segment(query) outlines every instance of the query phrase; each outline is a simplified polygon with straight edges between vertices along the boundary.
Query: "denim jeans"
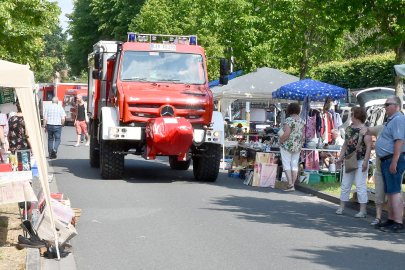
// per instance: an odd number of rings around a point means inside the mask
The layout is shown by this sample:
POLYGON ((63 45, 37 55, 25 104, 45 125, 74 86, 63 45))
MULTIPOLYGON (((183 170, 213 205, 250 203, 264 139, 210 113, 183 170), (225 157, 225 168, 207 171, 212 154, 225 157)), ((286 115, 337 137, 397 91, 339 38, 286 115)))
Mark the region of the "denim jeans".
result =
POLYGON ((48 152, 50 155, 53 151, 56 153, 57 153, 59 145, 60 145, 61 138, 62 126, 60 125, 47 125, 48 141, 48 152))
POLYGON ((403 177, 405 170, 405 154, 401 153, 398 160, 397 165, 397 171, 395 174, 391 174, 389 170, 392 161, 392 157, 381 161, 381 169, 383 177, 384 183, 384 190, 386 194, 393 194, 400 193, 401 191, 401 186, 403 177))

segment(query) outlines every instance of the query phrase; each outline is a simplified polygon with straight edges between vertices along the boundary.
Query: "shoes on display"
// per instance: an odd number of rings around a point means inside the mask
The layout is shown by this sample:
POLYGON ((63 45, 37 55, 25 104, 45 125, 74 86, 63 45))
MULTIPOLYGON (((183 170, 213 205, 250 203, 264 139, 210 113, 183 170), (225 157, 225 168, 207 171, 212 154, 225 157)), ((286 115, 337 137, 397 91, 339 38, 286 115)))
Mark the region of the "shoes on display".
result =
POLYGON ((405 233, 405 230, 404 225, 396 222, 392 223, 394 224, 388 226, 382 227, 380 229, 385 232, 400 233, 405 233))
POLYGON ((30 235, 30 239, 33 240, 37 241, 41 241, 41 240, 36 232, 33 228, 32 223, 28 220, 24 220, 21 224, 22 229, 30 235))
POLYGON ((376 218, 369 224, 372 226, 377 226, 381 224, 381 219, 377 218, 376 218))
POLYGON ((18 246, 26 248, 37 248, 46 247, 46 244, 42 241, 40 241, 32 239, 27 238, 21 235, 19 235, 18 238, 18 246))
POLYGON ((336 213, 338 215, 342 215, 344 211, 344 209, 340 207, 336 210, 335 214, 336 213))
POLYGON ((367 217, 367 213, 363 212, 359 212, 353 216, 356 218, 366 218, 367 217))

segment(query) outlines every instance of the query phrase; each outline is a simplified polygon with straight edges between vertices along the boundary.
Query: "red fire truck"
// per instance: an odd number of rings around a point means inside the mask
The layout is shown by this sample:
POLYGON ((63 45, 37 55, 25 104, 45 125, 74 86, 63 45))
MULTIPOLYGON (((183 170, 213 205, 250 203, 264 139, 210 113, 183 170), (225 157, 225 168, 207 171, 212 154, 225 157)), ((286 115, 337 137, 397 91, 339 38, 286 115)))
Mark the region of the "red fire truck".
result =
POLYGON ((68 89, 73 89, 77 90, 82 89, 86 89, 87 91, 87 84, 81 83, 40 83, 38 86, 38 99, 41 116, 42 118, 42 113, 44 108, 49 104, 52 102, 53 97, 57 96, 60 103, 61 104, 63 104, 63 99, 64 101, 65 94, 68 89))
MULTIPOLYGON (((152 160, 159 156, 168 156, 170 167, 176 170, 188 170, 192 160, 194 177, 200 181, 215 181, 218 175, 221 155, 221 145, 224 139, 224 125, 221 113, 214 110, 213 96, 208 86, 207 65, 204 49, 197 45, 197 36, 182 36, 128 33, 128 42, 108 41, 100 41, 95 44, 89 58, 88 114, 90 115, 89 130, 91 138, 90 145, 90 166, 100 167, 102 177, 108 179, 122 178, 124 170, 124 156, 128 154, 142 155, 146 160, 152 160)), ((227 61, 221 60, 221 82, 225 85, 228 72, 227 61)))
POLYGON ((83 101, 87 102, 87 95, 88 91, 87 86, 80 89, 69 89, 67 90, 63 99, 63 107, 65 111, 66 115, 66 122, 70 124, 74 124, 73 123, 76 118, 77 102, 77 96, 80 95, 83 97, 83 101))

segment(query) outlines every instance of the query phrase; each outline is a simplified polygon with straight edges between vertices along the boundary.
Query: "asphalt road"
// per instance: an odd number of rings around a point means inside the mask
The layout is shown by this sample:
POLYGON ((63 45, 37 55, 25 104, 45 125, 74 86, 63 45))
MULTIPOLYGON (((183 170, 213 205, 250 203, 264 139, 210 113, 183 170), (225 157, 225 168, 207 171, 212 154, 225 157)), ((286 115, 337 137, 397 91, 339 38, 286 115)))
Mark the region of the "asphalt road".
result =
POLYGON ((101 180, 98 169, 90 168, 88 158, 88 146, 75 147, 74 127, 64 127, 58 159, 50 162, 55 170, 59 191, 64 193, 71 199, 72 207, 82 208, 82 214, 77 227, 79 234, 72 241, 77 269, 186 269, 232 269, 311 269, 405 269, 405 234, 390 234, 375 230, 369 224, 373 218, 357 219, 352 217, 355 212, 350 210, 342 216, 335 215, 336 206, 298 191, 289 193, 274 189, 245 186, 240 179, 228 178, 225 172, 221 173, 216 183, 203 183, 194 181, 192 171, 172 171, 164 158, 159 161, 148 161, 132 156, 127 157, 125 163, 126 174, 123 180, 101 180))

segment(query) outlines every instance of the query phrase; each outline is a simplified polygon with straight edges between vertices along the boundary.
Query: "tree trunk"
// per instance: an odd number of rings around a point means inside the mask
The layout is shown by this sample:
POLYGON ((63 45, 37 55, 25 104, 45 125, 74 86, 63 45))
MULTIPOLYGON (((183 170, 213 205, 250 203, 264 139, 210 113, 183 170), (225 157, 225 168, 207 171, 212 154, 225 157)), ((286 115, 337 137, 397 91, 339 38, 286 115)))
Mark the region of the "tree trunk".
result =
POLYGON ((301 58, 299 70, 300 74, 300 80, 301 80, 305 79, 308 69, 308 51, 307 46, 305 46, 302 58, 301 58))
MULTIPOLYGON (((396 53, 395 62, 397 64, 401 64, 405 63, 405 43, 403 40, 396 49, 395 47, 395 55, 396 53)), ((404 88, 403 84, 403 80, 400 76, 396 76, 395 79, 395 88, 396 96, 398 96, 402 102, 403 103, 404 88)))

